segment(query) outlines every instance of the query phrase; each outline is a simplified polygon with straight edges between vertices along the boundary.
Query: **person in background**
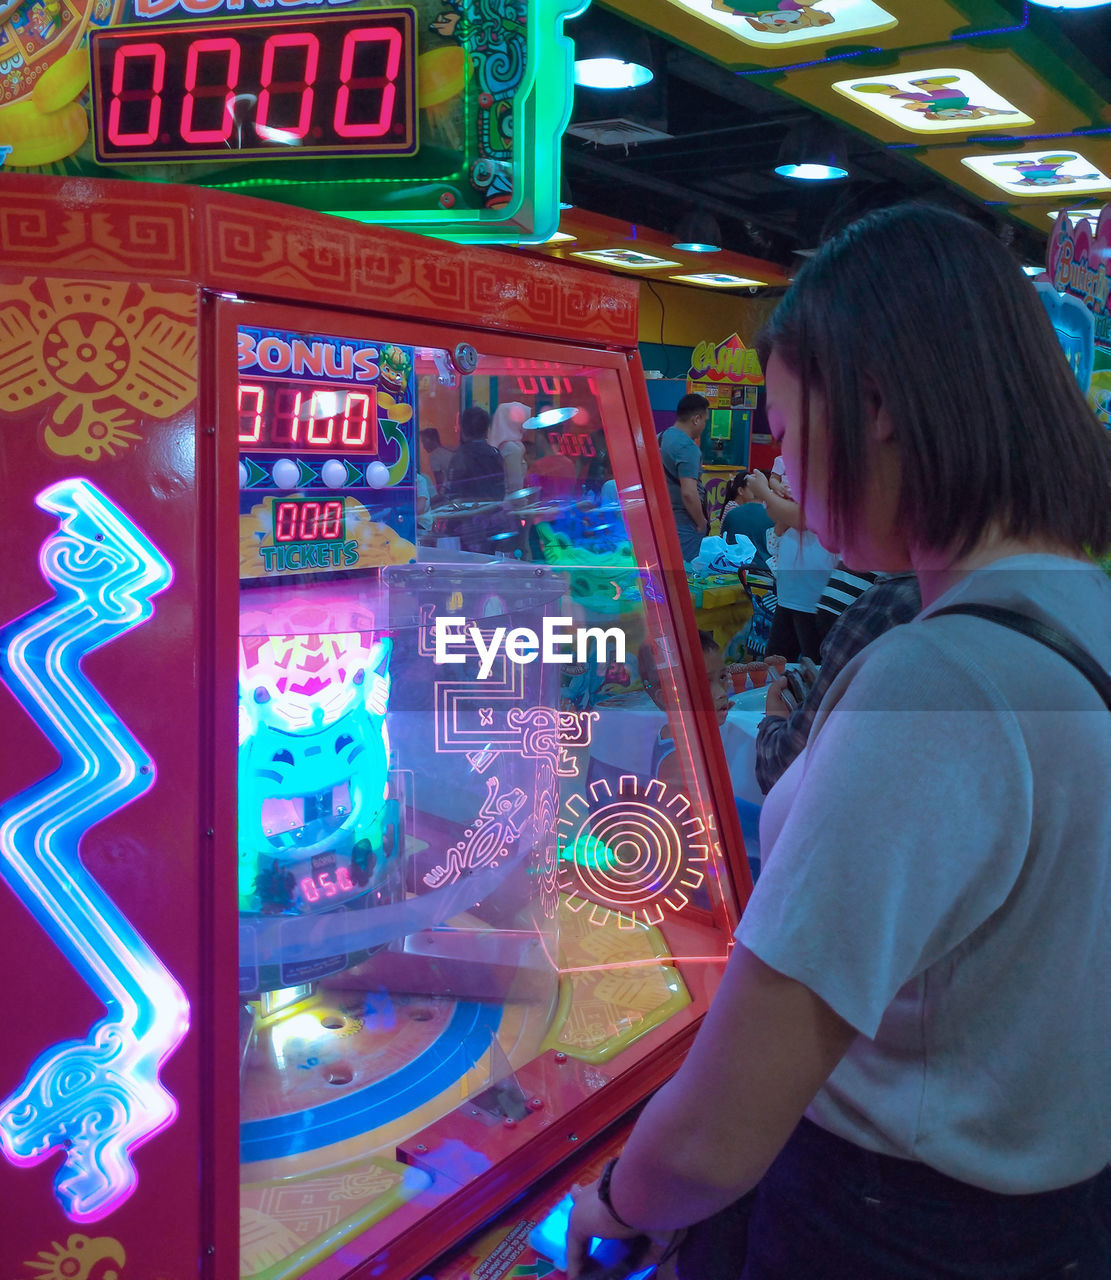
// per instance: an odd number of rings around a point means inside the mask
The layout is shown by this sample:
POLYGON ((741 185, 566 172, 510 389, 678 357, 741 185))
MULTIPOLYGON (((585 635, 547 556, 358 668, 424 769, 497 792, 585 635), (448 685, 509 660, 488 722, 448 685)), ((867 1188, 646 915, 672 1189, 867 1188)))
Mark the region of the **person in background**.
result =
POLYGON ((759 725, 756 742, 756 778, 762 793, 767 794, 804 747, 825 694, 846 664, 877 637, 893 627, 910 621, 921 610, 921 594, 915 574, 908 572, 888 575, 869 575, 875 581, 836 617, 831 615, 831 623, 821 645, 821 667, 801 706, 791 711, 781 696, 788 683, 781 677, 768 686, 764 718, 759 725))
POLYGON ((671 505, 684 561, 688 563, 698 557, 702 540, 709 528, 704 489, 701 482, 702 456, 699 443, 709 417, 709 401, 703 396, 694 393, 683 396, 676 407, 676 422, 659 436, 659 443, 671 505))
POLYGON ((428 456, 428 463, 433 483, 438 491, 443 489, 454 453, 442 445, 438 429, 429 427, 422 429, 420 433, 421 442, 428 456))
POLYGON ((768 420, 809 526, 852 567, 916 573, 925 607, 918 617, 881 635, 849 662, 826 695, 802 753, 769 794, 760 820, 764 863, 711 1006, 678 1070, 642 1110, 620 1156, 596 1186, 576 1191, 568 1243, 568 1280, 578 1280, 589 1238, 691 1229, 678 1256, 682 1280, 900 1280, 962 1276, 962 1280, 1105 1280, 1111 1267, 1111 931, 1106 927, 1111 880, 1111 584, 1093 559, 1111 549, 1111 450, 1016 256, 988 229, 943 209, 911 204, 878 212, 848 227, 807 259, 757 347, 768 385, 768 420))
POLYGON ((529 458, 526 482, 528 486, 539 488, 542 500, 550 502, 568 501, 576 496, 576 463, 553 447, 551 438, 560 439, 560 433, 554 431, 551 436, 541 427, 532 432, 532 439, 528 450, 529 458))
POLYGON ((525 452, 523 441, 523 425, 530 415, 530 411, 526 405, 518 402, 506 402, 499 405, 494 413, 489 438, 490 444, 498 450, 503 460, 506 492, 512 494, 524 488, 526 471, 525 452))
POLYGON ((422 534, 430 533, 434 525, 434 518, 431 508, 431 500, 432 496, 430 482, 424 474, 418 471, 415 478, 416 498, 416 520, 418 532, 422 534))
POLYGON ((815 618, 820 642, 823 642, 838 617, 876 583, 879 575, 873 572, 851 570, 840 559, 832 572, 818 602, 815 618))
POLYGON ((491 423, 490 414, 482 406, 473 405, 462 412, 459 421, 461 447, 452 455, 443 495, 450 501, 461 502, 502 501, 505 496, 505 476, 501 454, 487 441, 491 423))
POLYGON ((793 499, 776 493, 761 472, 753 472, 748 477, 748 486, 758 501, 764 502, 768 514, 775 522, 773 533, 778 535, 778 548, 774 565, 777 605, 767 646, 768 651, 782 655, 791 663, 803 655, 815 662, 820 661, 820 642, 815 617, 818 602, 838 557, 825 550, 814 533, 804 528, 801 507, 793 499))
POLYGON ((757 552, 751 564, 751 568, 764 572, 770 572, 767 544, 767 533, 774 528, 774 522, 768 514, 766 508, 747 483, 747 476, 742 472, 734 476, 727 487, 724 498, 721 526, 721 535, 727 543, 734 543, 738 535, 747 537, 753 544, 757 552))

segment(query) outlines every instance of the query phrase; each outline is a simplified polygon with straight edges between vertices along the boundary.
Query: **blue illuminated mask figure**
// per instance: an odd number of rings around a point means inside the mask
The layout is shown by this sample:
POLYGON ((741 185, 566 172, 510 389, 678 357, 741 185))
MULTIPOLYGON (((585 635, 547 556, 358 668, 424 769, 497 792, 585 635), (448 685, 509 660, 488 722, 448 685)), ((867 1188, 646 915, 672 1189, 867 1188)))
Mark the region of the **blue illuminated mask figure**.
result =
POLYGON ((240 637, 239 858, 240 911, 265 915, 327 911, 379 887, 396 852, 392 830, 384 822, 389 780, 389 744, 386 722, 389 692, 390 639, 374 640, 367 631, 305 631, 303 620, 287 634, 240 637))

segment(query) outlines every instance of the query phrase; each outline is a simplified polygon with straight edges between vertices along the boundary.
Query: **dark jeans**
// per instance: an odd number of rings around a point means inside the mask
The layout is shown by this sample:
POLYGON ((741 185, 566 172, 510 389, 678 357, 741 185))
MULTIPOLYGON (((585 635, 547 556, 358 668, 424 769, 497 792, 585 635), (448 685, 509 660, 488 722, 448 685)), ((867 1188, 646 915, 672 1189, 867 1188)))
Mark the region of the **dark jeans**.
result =
POLYGON ((680 1280, 1111 1280, 1111 1168, 1086 1183, 1036 1195, 998 1195, 955 1181, 922 1164, 870 1153, 803 1120, 758 1187, 751 1194, 690 1231, 679 1255, 680 1280))
POLYGON ((816 663, 820 663, 820 642, 816 626, 814 613, 806 613, 787 608, 780 603, 776 609, 767 648, 768 655, 780 655, 790 662, 797 662, 801 654, 806 656, 816 663))

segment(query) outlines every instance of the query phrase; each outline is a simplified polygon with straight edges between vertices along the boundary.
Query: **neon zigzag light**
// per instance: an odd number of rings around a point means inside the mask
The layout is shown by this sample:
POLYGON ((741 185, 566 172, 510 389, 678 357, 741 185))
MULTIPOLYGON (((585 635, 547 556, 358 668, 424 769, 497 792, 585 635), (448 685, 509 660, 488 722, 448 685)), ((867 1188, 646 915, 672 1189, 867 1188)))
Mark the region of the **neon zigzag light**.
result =
POLYGON ((153 613, 152 597, 170 585, 171 569, 164 557, 108 498, 87 481, 72 478, 40 492, 36 505, 59 518, 59 527, 40 547, 40 570, 56 597, 0 630, 0 674, 62 757, 58 770, 0 805, 0 873, 108 1009, 84 1040, 54 1044, 34 1062, 21 1086, 0 1105, 0 1147, 12 1164, 33 1166, 60 1150, 65 1156, 54 1185, 62 1210, 76 1222, 94 1222, 107 1215, 134 1190, 137 1179, 130 1152, 173 1121, 178 1106, 159 1081, 159 1070, 187 1032, 189 1008, 185 993, 135 929, 82 866, 77 850, 84 831, 146 792, 154 783, 154 766, 132 734, 82 674, 79 663, 88 654, 145 622, 153 613))

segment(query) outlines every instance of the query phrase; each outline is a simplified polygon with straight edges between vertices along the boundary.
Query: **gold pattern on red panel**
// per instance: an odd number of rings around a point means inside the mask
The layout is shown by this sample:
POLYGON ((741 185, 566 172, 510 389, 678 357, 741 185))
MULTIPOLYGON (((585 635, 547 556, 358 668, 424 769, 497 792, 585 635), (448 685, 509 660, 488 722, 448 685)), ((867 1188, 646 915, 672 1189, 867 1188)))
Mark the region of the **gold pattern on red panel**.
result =
POLYGON ((29 1280, 93 1280, 125 1280, 121 1269, 126 1261, 126 1254, 119 1240, 109 1237, 91 1238, 82 1234, 71 1234, 64 1243, 54 1241, 50 1249, 40 1251, 35 1259, 27 1260, 24 1264, 29 1280))
POLYGON ((286 1180, 243 1186, 241 1193, 240 1230, 240 1276, 254 1280, 269 1280, 301 1274, 313 1261, 395 1210, 428 1181, 424 1177, 385 1157, 376 1157, 345 1169, 321 1173, 311 1178, 286 1180))
POLYGON ((589 1063, 602 1064, 690 1003, 689 993, 678 970, 667 962, 672 956, 659 929, 637 922, 631 929, 618 927, 618 917, 611 917, 599 928, 567 898, 560 899, 560 966, 563 971, 558 1012, 542 1047, 563 1052, 589 1063))
POLYGON ((56 455, 93 462, 126 449, 141 437, 136 429, 145 419, 166 420, 185 410, 196 398, 196 299, 192 290, 157 290, 148 285, 113 281, 28 278, 17 284, 0 307, 0 415, 21 413, 40 404, 52 405, 44 430, 44 445, 56 455))

